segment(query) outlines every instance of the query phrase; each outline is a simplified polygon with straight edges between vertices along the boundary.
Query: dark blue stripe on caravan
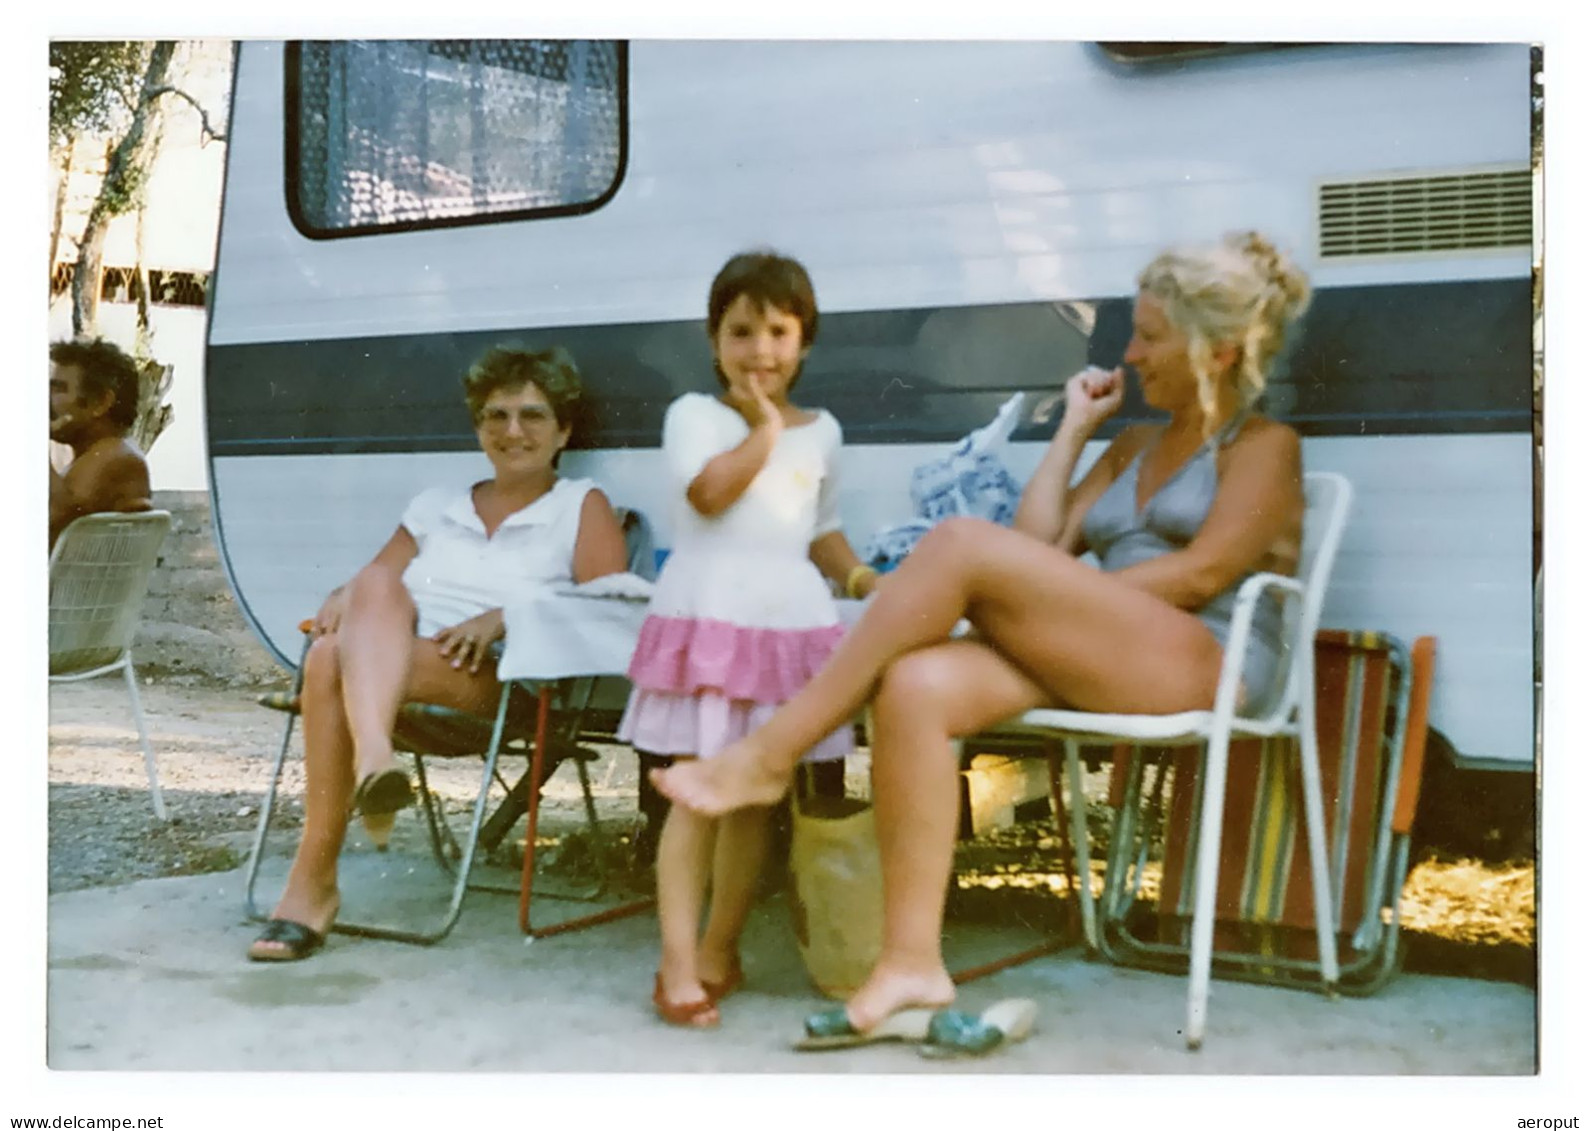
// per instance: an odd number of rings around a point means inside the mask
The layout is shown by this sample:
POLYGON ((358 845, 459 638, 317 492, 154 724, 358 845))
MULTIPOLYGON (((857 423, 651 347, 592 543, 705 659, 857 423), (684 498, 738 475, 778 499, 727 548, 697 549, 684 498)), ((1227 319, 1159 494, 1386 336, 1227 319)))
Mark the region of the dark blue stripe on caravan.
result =
MULTIPOLYGON (((666 405, 682 391, 715 389, 703 321, 435 334, 211 347, 207 367, 207 414, 211 456, 469 450, 476 446, 458 380, 473 359, 490 345, 513 340, 535 348, 561 343, 573 353, 586 380, 589 404, 574 447, 656 447, 666 405)), ((1284 370, 1272 381, 1268 408, 1308 436, 1527 431, 1531 426, 1531 294, 1527 278, 1470 282, 1329 289, 1318 293, 1284 370)), ((1117 365, 1130 331, 1130 298, 1094 301, 856 312, 827 315, 794 399, 834 411, 851 443, 935 442, 954 439, 986 421, 1013 390, 1048 392, 1083 364, 1117 365)), ((1115 426, 1151 417, 1133 389, 1115 426)), ((1053 427, 1028 425, 1015 438, 1042 439, 1053 427)))

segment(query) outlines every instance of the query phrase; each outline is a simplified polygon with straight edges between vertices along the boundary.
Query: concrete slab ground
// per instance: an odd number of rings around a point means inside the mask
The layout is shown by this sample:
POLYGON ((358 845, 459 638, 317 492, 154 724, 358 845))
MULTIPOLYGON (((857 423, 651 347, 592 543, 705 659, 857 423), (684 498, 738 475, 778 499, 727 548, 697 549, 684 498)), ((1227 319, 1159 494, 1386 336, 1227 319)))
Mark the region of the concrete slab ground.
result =
MULTIPOLYGON (((525 944, 512 897, 472 893, 458 928, 439 945, 423 947, 335 935, 322 952, 296 965, 252 964, 242 954, 257 929, 241 914, 241 872, 156 880, 56 895, 49 908, 48 1057, 52 1070, 432 1071, 896 1074, 945 1071, 907 1047, 881 1046, 821 1055, 791 1051, 805 1014, 822 1003, 807 981, 781 897, 759 903, 746 939, 747 990, 726 1001, 718 1032, 684 1033, 654 1019, 648 1000, 656 950, 655 919, 645 915, 525 944)), ((1179 977, 1092 964, 1074 952, 1048 957, 971 984, 961 991, 968 1008, 1011 996, 1034 997, 1041 1009, 1035 1036, 986 1060, 957 1064, 965 1073, 1454 1075, 1529 1074, 1535 1069, 1535 994, 1519 985, 1404 975, 1374 998, 1329 1000, 1310 992, 1224 982, 1214 984, 1205 1048, 1191 1054, 1180 1039, 1186 983, 1179 977)), ((346 916, 422 917, 446 903, 440 875, 425 857, 351 852, 345 866, 346 916)), ((951 924, 948 948, 953 966, 972 964, 1030 939, 1021 929, 951 924)), ((260 882, 267 904, 280 882, 280 860, 260 882)), ((549 901, 536 906, 550 920, 582 908, 549 901)))

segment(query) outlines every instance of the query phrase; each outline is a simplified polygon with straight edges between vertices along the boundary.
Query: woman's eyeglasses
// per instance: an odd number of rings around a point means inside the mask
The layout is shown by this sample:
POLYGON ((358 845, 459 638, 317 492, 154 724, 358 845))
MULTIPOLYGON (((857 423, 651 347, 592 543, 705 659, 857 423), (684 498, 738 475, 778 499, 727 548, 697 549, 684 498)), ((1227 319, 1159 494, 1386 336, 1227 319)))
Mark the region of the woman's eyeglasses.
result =
POLYGON ((478 426, 483 429, 496 430, 506 430, 511 419, 516 419, 521 429, 528 430, 533 427, 555 421, 555 415, 550 409, 539 406, 523 406, 513 412, 499 408, 489 408, 482 411, 478 418, 478 426))

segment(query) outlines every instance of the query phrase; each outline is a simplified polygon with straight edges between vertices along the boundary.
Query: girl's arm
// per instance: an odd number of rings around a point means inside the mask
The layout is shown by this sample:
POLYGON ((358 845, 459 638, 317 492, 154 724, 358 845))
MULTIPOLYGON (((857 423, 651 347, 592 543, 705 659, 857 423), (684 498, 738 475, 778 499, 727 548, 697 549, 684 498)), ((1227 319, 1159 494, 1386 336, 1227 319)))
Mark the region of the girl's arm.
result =
POLYGON ((781 427, 757 426, 738 446, 712 458, 690 482, 686 492, 687 500, 697 512, 708 518, 720 515, 738 500, 766 463, 781 427))
POLYGON ((813 539, 809 547, 809 558, 819 571, 834 583, 843 596, 858 599, 871 595, 878 581, 877 571, 861 562, 842 530, 839 512, 839 462, 843 439, 837 420, 824 414, 832 428, 825 438, 822 479, 819 486, 813 539))
POLYGON ((686 492, 687 500, 696 511, 706 517, 716 517, 736 503, 765 465, 784 427, 780 412, 760 386, 752 382, 753 404, 748 410, 753 416, 750 433, 736 446, 711 458, 689 482, 686 492))
POLYGON ((877 571, 862 563, 842 531, 836 529, 818 536, 810 545, 809 558, 823 575, 833 581, 845 596, 858 599, 868 596, 876 586, 878 579, 877 571))
POLYGON ((1195 538, 1183 549, 1123 569, 1113 575, 1182 609, 1196 610, 1250 572, 1265 567, 1270 556, 1293 559, 1282 563, 1282 569, 1295 562, 1300 539, 1303 510, 1301 447, 1297 433, 1285 425, 1267 420, 1262 427, 1251 426, 1227 448, 1226 463, 1208 516, 1195 538))

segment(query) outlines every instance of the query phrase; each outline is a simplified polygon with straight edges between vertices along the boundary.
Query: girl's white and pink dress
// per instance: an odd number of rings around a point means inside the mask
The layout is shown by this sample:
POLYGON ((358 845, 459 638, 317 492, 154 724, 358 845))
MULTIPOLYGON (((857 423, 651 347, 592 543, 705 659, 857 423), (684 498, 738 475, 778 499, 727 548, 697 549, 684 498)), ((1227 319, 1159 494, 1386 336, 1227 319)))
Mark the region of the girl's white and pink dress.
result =
MULTIPOLYGON (((628 672, 633 688, 617 737, 650 754, 710 756, 759 725, 822 666, 844 632, 828 584, 807 556, 813 540, 838 528, 836 465, 842 438, 838 422, 824 410, 809 424, 785 428, 761 471, 735 503, 715 518, 702 517, 686 500, 686 488, 713 457, 740 444, 750 432, 741 414, 713 396, 690 392, 671 403, 664 420, 663 447, 674 503, 672 523, 674 545, 661 570, 628 672)), ((807 753, 809 761, 844 757, 853 747, 853 731, 847 723, 807 753)))

